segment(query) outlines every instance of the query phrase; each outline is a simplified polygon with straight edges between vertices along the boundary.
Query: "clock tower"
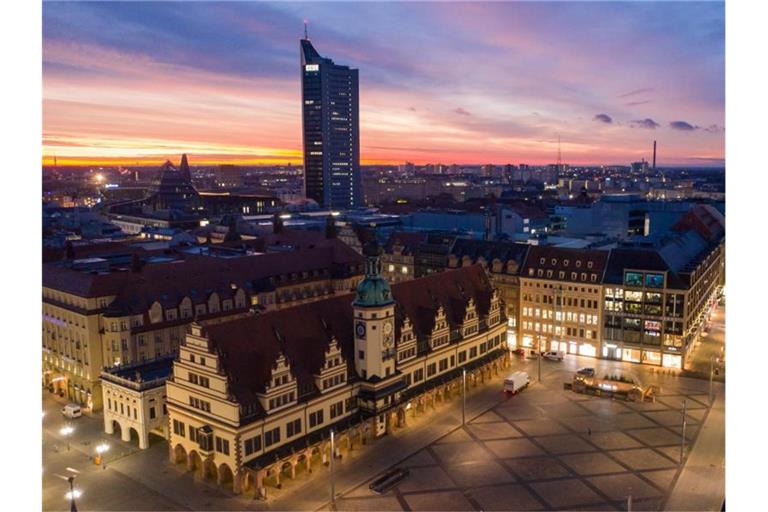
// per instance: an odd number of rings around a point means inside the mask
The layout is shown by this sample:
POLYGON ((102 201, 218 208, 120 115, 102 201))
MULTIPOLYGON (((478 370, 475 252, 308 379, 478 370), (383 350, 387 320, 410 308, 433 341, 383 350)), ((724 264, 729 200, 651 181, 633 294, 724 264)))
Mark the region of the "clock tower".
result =
POLYGON ((383 249, 373 240, 364 246, 363 253, 366 259, 365 277, 357 287, 356 297, 353 303, 355 338, 355 367, 358 374, 364 381, 375 377, 385 379, 395 374, 395 334, 394 301, 389 283, 381 275, 381 266, 380 257, 383 249))

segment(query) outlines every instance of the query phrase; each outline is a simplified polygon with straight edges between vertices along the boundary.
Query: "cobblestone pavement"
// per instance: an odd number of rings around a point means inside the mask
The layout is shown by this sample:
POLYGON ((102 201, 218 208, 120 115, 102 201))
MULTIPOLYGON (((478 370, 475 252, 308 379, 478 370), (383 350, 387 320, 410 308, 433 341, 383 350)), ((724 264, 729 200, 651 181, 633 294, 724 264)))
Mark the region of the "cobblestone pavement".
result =
POLYGON ((682 401, 687 403, 686 444, 691 446, 708 411, 708 397, 698 382, 682 379, 668 380, 655 403, 632 403, 578 394, 562 389, 562 382, 551 378, 549 383, 535 386, 501 403, 396 465, 410 469, 410 476, 382 497, 371 493, 367 482, 344 494, 336 503, 340 510, 626 510, 628 496, 632 495, 632 510, 660 510, 680 472, 682 401))

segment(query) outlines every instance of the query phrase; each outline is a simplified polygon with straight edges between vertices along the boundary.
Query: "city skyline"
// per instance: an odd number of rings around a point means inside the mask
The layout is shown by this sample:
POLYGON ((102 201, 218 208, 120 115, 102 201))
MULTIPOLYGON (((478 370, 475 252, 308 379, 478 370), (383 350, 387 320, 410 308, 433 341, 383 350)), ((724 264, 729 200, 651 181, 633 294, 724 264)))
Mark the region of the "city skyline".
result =
POLYGON ((296 39, 301 36, 303 19, 309 19, 309 38, 340 63, 360 69, 361 164, 428 163, 554 163, 560 135, 563 161, 573 164, 619 164, 650 157, 652 140, 659 140, 659 165, 722 166, 724 162, 724 5, 719 2, 700 3, 585 4, 457 4, 448 9, 438 4, 361 4, 341 10, 325 4, 149 4, 45 3, 43 7, 43 158, 45 164, 99 164, 146 165, 163 162, 169 154, 189 153, 199 165, 222 163, 262 164, 301 163, 301 80, 296 74, 296 39), (366 24, 353 22, 364 14, 366 24))

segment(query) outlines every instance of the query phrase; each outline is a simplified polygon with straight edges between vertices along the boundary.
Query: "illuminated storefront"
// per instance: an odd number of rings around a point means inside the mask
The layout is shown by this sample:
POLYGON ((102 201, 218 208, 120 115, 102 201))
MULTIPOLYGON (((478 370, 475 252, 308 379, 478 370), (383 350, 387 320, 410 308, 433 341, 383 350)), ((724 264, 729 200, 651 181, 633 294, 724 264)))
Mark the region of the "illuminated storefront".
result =
POLYGON ((668 368, 673 368, 682 369, 682 356, 674 354, 663 354, 662 359, 662 366, 668 368))

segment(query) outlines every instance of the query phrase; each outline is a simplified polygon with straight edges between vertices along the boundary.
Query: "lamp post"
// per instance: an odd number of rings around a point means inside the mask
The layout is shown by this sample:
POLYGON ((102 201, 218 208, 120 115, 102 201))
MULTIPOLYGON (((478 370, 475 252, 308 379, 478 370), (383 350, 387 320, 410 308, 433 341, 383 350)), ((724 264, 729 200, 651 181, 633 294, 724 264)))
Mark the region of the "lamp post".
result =
POLYGON ((684 460, 685 448, 685 443, 686 437, 685 439, 686 423, 686 402, 687 401, 683 400, 682 417, 682 437, 681 441, 680 462, 681 466, 684 460))
POLYGON ((331 504, 331 509, 336 511, 335 492, 334 468, 335 464, 335 433, 333 429, 331 429, 330 434, 331 455, 330 458, 330 482, 331 504))
POLYGON ((464 367, 462 370, 462 426, 465 426, 465 418, 466 396, 466 370, 464 367))
POLYGON ((714 399, 713 392, 713 387, 714 365, 714 356, 712 356, 711 359, 709 385, 709 401, 710 405, 712 404, 714 399))
POLYGON ((70 446, 69 437, 74 431, 74 427, 68 425, 60 429, 59 433, 67 440, 67 451, 71 450, 70 449, 70 446))
POLYGON ((70 500, 70 512, 77 512, 77 506, 76 508, 75 498, 79 498, 82 494, 79 490, 74 488, 74 482, 75 476, 68 476, 67 480, 70 486, 70 491, 66 494, 66 498, 70 500))

